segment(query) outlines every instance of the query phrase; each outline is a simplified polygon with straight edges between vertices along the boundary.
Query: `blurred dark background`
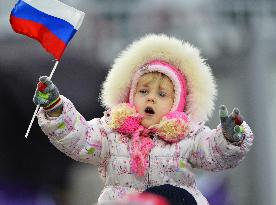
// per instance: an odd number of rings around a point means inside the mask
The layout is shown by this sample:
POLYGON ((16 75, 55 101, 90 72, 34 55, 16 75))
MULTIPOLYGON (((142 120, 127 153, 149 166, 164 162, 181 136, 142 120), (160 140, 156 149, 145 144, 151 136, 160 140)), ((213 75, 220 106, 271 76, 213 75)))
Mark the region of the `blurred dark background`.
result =
MULTIPOLYGON (((232 1, 204 0, 189 1, 175 0, 168 1, 162 0, 120 0, 116 1, 108 0, 63 0, 63 2, 84 11, 86 15, 83 24, 67 48, 61 61, 52 79, 58 87, 61 93, 73 101, 78 110, 87 119, 102 116, 103 109, 100 105, 98 98, 101 85, 113 60, 122 49, 131 42, 147 33, 165 33, 190 42, 201 49, 203 55, 212 68, 218 85, 218 98, 215 105, 225 104, 231 111, 235 106, 239 107, 246 120, 253 129, 256 139, 252 150, 244 161, 238 168, 220 173, 198 172, 198 185, 213 205, 239 205, 276 204, 276 197, 274 193, 276 185, 275 141, 276 88, 276 28, 275 24, 276 10, 276 2, 272 0, 236 0, 232 1)), ((54 148, 40 129, 36 119, 27 140, 24 136, 35 109, 32 99, 39 76, 49 75, 54 63, 52 57, 35 41, 12 31, 9 24, 9 15, 16 1, 0 1, 0 126, 1 130, 0 157, 0 205, 15 205, 23 204, 34 205, 74 205, 89 205, 95 203, 103 185, 97 175, 97 169, 91 166, 75 162, 54 148)), ((219 122, 217 108, 208 124, 214 129, 219 122)))

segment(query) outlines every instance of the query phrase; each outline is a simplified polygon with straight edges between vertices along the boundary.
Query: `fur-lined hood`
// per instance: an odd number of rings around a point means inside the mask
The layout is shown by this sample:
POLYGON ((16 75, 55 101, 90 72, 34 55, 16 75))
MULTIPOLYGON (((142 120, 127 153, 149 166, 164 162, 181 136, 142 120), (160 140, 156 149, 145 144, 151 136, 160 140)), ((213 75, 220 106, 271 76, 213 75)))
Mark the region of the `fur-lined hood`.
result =
POLYGON ((103 106, 107 108, 110 108, 119 104, 120 103, 128 102, 129 96, 129 92, 133 76, 137 70, 147 63, 154 60, 162 60, 180 69, 182 73, 187 81, 187 90, 188 88, 187 103, 184 112, 189 116, 192 121, 206 121, 211 115, 214 108, 214 101, 217 92, 216 88, 216 84, 210 67, 206 64, 204 59, 200 55, 199 50, 190 44, 162 34, 158 35, 154 34, 149 34, 139 40, 134 42, 121 52, 119 56, 115 60, 102 86, 102 90, 100 98, 103 106))

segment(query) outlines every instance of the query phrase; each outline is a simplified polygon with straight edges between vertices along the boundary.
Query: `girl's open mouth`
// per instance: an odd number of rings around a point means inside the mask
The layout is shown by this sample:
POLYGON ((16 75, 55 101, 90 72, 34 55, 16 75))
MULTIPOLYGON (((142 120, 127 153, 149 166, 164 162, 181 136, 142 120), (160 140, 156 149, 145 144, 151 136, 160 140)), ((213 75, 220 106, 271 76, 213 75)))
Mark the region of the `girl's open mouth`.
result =
POLYGON ((146 112, 144 113, 151 114, 155 114, 155 113, 152 107, 148 106, 147 106, 144 111, 146 112))

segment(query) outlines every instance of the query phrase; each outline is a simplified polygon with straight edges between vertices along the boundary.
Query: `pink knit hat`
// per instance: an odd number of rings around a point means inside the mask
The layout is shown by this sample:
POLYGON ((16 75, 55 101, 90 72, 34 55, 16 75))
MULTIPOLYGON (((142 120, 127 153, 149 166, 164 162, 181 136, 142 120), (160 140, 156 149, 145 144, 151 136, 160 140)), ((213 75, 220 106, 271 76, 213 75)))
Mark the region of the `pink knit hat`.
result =
POLYGON ((184 109, 186 104, 187 88, 186 84, 186 80, 184 76, 179 69, 172 65, 164 61, 160 60, 154 60, 146 64, 136 71, 132 80, 132 82, 129 95, 129 100, 130 104, 134 105, 134 96, 137 84, 141 76, 147 73, 154 72, 159 72, 169 77, 169 78, 172 82, 174 86, 175 95, 174 99, 174 103, 172 107, 171 112, 178 111, 182 113, 184 109))

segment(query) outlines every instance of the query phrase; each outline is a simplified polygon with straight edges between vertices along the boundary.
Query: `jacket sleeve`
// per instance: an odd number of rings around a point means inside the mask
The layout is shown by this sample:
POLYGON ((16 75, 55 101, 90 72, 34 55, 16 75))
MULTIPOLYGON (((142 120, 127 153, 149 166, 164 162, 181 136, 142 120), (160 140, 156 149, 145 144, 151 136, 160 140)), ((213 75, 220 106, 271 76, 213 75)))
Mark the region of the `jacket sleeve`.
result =
POLYGON ((108 156, 109 149, 108 148, 108 140, 107 138, 109 130, 106 128, 105 117, 100 118, 96 118, 90 121, 86 121, 83 116, 79 113, 71 102, 63 96, 61 96, 63 103, 63 110, 62 114, 58 117, 48 117, 42 108, 38 113, 38 122, 43 131, 48 137, 51 143, 58 149, 67 155, 75 160, 93 164, 96 165, 100 165, 108 156))
POLYGON ((217 128, 211 130, 208 126, 200 125, 198 129, 191 134, 192 146, 189 155, 189 162, 191 163, 192 167, 199 168, 211 171, 217 171, 232 168, 237 166, 243 159, 252 146, 254 137, 252 132, 249 126, 244 121, 241 126, 244 128, 243 138, 242 142, 238 145, 234 145, 227 141, 223 135, 220 123, 217 128))

